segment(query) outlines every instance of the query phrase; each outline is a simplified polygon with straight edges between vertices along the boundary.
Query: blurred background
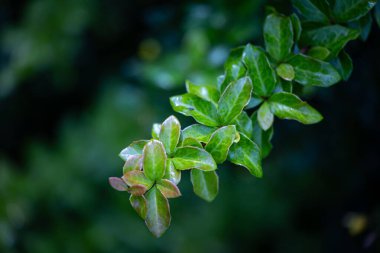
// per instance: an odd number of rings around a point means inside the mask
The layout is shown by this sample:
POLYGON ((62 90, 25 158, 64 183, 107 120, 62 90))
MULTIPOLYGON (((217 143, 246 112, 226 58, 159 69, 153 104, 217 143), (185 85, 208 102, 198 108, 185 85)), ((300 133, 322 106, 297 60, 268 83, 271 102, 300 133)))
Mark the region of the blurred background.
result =
MULTIPOLYGON (((168 100, 169 96, 183 92, 185 79, 200 83, 215 82, 230 48, 247 43, 262 44, 262 24, 266 5, 272 5, 285 14, 291 12, 289 1, 195 0, 172 1, 144 0, 0 0, 0 252, 8 253, 25 252, 190 252, 380 252, 380 110, 380 29, 374 24, 367 42, 351 42, 347 49, 354 62, 354 70, 349 82, 343 82, 329 89, 313 89, 305 98, 326 117, 322 123, 306 127, 295 122, 275 120, 274 151, 264 163, 264 179, 253 178, 247 171, 228 164, 220 170, 220 194, 213 203, 206 203, 194 195, 186 172, 181 183, 183 197, 171 200, 172 226, 160 240, 153 237, 129 204, 128 194, 114 191, 108 184, 107 177, 120 175, 123 163, 117 154, 132 141, 149 137, 152 123, 162 121, 172 113, 168 100)), ((177 115, 184 126, 191 124, 191 119, 177 115)))

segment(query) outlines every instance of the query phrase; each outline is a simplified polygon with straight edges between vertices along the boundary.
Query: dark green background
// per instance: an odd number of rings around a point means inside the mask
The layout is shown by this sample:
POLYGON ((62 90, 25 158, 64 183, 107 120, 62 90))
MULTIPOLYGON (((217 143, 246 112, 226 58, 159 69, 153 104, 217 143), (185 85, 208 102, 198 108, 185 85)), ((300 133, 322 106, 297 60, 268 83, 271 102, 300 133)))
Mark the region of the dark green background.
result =
MULTIPOLYGON (((133 140, 148 138, 152 123, 160 122, 172 113, 168 100, 169 96, 183 92, 185 79, 201 82, 212 82, 222 70, 222 64, 230 48, 249 42, 260 45, 265 5, 271 4, 284 13, 291 11, 288 1, 199 1, 107 0, 1 0, 0 8, 0 252, 212 252, 379 252, 380 228, 380 133, 379 128, 380 30, 374 23, 368 42, 352 41, 347 49, 354 62, 354 71, 349 81, 340 83, 332 88, 312 90, 304 97, 324 115, 322 123, 306 127, 295 122, 275 120, 274 151, 264 163, 264 179, 256 179, 243 169, 227 164, 220 171, 220 194, 212 204, 206 203, 193 195, 187 172, 181 184, 183 197, 171 200, 172 226, 162 238, 155 239, 129 205, 128 194, 114 191, 107 183, 107 177, 121 175, 122 162, 118 157, 118 152, 133 140), (356 235, 351 235, 346 225, 348 217, 353 221, 363 218, 368 222, 356 235)), ((191 124, 191 119, 177 115, 184 126, 191 124)))

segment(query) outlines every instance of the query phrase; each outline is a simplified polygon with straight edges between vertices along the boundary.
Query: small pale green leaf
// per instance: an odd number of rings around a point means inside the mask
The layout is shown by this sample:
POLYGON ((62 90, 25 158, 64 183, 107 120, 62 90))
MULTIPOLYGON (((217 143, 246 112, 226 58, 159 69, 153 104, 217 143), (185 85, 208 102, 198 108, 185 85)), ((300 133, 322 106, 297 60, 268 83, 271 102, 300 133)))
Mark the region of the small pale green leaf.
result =
POLYGON ((289 57, 293 44, 293 37, 294 39, 292 23, 290 18, 284 16, 279 14, 271 14, 266 17, 264 25, 264 36, 265 46, 267 51, 272 58, 278 62, 283 61, 288 55, 289 57))
POLYGON ((359 19, 360 18, 367 14, 375 5, 377 1, 378 0, 336 0, 333 9, 333 13, 336 21, 339 22, 347 22, 359 19))
POLYGON ((252 122, 250 118, 246 112, 244 110, 238 117, 235 121, 234 124, 235 124, 238 131, 243 133, 250 138, 252 137, 252 133, 253 129, 252 126, 252 122))
POLYGON ((166 168, 165 172, 164 179, 168 179, 169 180, 175 184, 177 185, 180 182, 181 178, 181 171, 177 170, 174 166, 174 165, 171 160, 172 159, 167 159, 166 168))
POLYGON ((162 179, 157 182, 157 189, 167 198, 176 198, 181 196, 181 193, 177 186, 172 182, 170 180, 164 179, 162 179))
POLYGON ((289 81, 293 80, 295 75, 294 70, 292 66, 292 65, 284 63, 283 63, 278 66, 277 65, 276 71, 279 76, 283 79, 287 81, 289 81))
POLYGON ((199 141, 200 142, 207 143, 211 135, 217 128, 213 127, 210 127, 198 124, 194 124, 192 125, 191 125, 182 130, 182 139, 184 140, 188 138, 193 138, 199 141))
POLYGON ((304 124, 313 124, 318 122, 323 119, 322 115, 316 110, 305 102, 300 99, 295 95, 290 93, 282 92, 281 93, 277 93, 272 96, 268 101, 271 110, 273 114, 282 119, 292 119, 300 122, 304 124))
POLYGON ((326 1, 322 0, 292 0, 294 6, 302 16, 305 20, 310 21, 322 23, 327 23, 330 21, 329 20, 326 14, 327 5, 326 1))
POLYGON ((174 155, 171 159, 174 165, 177 170, 184 170, 196 168, 201 170, 208 171, 216 170, 217 168, 216 164, 214 160, 210 154, 206 151, 202 149, 194 147, 183 147, 177 149, 174 155))
POLYGON ((188 146, 196 147, 201 148, 203 148, 202 144, 196 139, 194 138, 189 137, 189 138, 184 139, 182 143, 182 145, 183 147, 188 146))
POLYGON ((218 126, 217 110, 214 104, 210 102, 204 100, 192 94, 185 94, 171 97, 170 100, 173 110, 177 112, 187 116, 191 116, 198 122, 207 126, 218 126))
POLYGON ((122 150, 119 155, 124 161, 127 161, 130 155, 141 155, 144 147, 145 145, 148 141, 146 140, 139 140, 141 141, 136 141, 131 143, 128 147, 122 150))
POLYGON ((264 102, 260 107, 257 113, 258 121, 258 122, 261 128, 265 131, 269 129, 272 126, 274 119, 273 113, 271 111, 268 103, 266 102, 264 102))
POLYGON ((110 185, 116 190, 119 191, 127 191, 128 187, 126 183, 120 178, 116 177, 110 177, 108 180, 110 185))
POLYGON ((167 153, 170 155, 174 152, 180 138, 181 128, 180 122, 178 120, 175 116, 169 116, 162 124, 161 129, 159 135, 159 139, 163 144, 167 153))
POLYGON ((122 178, 126 183, 127 185, 131 187, 135 185, 142 185, 149 189, 151 188, 154 182, 146 177, 143 171, 137 170, 132 170, 134 171, 129 171, 124 174, 122 178))
POLYGON ((260 147, 261 151, 262 158, 263 158, 267 157, 272 149, 271 138, 272 140, 273 134, 273 126, 266 131, 262 130, 262 129, 259 125, 257 119, 257 112, 256 112, 251 115, 253 129, 252 140, 260 147))
POLYGON ((152 187, 147 193, 145 197, 147 202, 147 211, 145 221, 146 224, 151 233, 156 237, 159 237, 169 228, 171 219, 170 210, 168 201, 165 197, 156 187, 152 187))
POLYGON ((344 51, 344 50, 340 52, 339 56, 332 61, 333 66, 337 69, 343 80, 347 81, 352 73, 353 65, 352 61, 349 55, 344 51))
POLYGON ((323 60, 327 59, 330 55, 330 50, 324 47, 318 46, 313 46, 307 53, 307 55, 313 58, 318 59, 323 61, 323 60))
POLYGON ((294 36, 294 41, 298 41, 300 38, 302 31, 302 29, 301 22, 298 16, 294 13, 290 16, 290 17, 292 24, 294 36))
POLYGON ((216 86, 203 84, 201 85, 193 83, 189 81, 186 81, 186 86, 187 92, 195 95, 207 101, 212 102, 216 104, 218 102, 220 95, 220 93, 216 86))
POLYGON ((219 89, 222 93, 228 85, 233 81, 237 80, 245 75, 246 71, 245 67, 242 61, 242 56, 244 49, 244 47, 237 47, 239 48, 232 49, 229 56, 224 65, 225 70, 225 74, 221 82, 218 82, 219 89))
POLYGON ((216 172, 217 171, 211 171, 207 172, 195 169, 194 169, 192 170, 191 171, 191 182, 193 186, 194 193, 201 198, 209 202, 213 201, 217 195, 218 194, 219 182, 218 176, 216 172))
POLYGON ((131 195, 129 199, 131 204, 131 205, 140 217, 145 220, 147 211, 147 204, 146 200, 144 196, 139 196, 131 195))
POLYGON ((143 150, 143 169, 145 174, 147 178, 154 181, 160 179, 164 176, 165 170, 166 160, 167 158, 163 144, 159 141, 155 140, 150 140, 145 146, 143 150))
POLYGON ((212 134, 210 139, 206 146, 205 145, 205 150, 211 154, 214 159, 216 163, 220 164, 224 162, 226 160, 228 152, 235 139, 236 133, 236 127, 233 125, 228 125, 230 126, 225 126, 218 129, 212 134))
POLYGON ((142 168, 142 155, 131 155, 127 160, 124 165, 123 168, 123 174, 124 174, 129 171, 136 170, 141 170, 142 168))
POLYGON ((244 108, 248 103, 250 99, 252 90, 252 84, 250 78, 244 77, 228 85, 221 97, 218 104, 218 114, 220 122, 224 125, 226 125, 234 121, 236 117, 238 117, 244 108))
POLYGON ((261 157, 260 148, 251 140, 246 136, 240 132, 240 142, 236 143, 231 146, 230 151, 228 155, 228 160, 234 164, 243 166, 248 169, 251 174, 257 177, 262 177, 263 174, 261 164, 261 157))
POLYGON ((154 123, 152 127, 152 131, 151 132, 152 138, 159 140, 157 139, 159 139, 159 135, 161 128, 161 124, 157 123, 154 123))
POLYGON ((308 85, 324 87, 328 87, 340 81, 340 75, 330 63, 324 62, 302 54, 298 54, 291 58, 291 59, 287 62, 293 66, 295 72, 295 76, 294 80, 299 83, 304 85, 308 85))

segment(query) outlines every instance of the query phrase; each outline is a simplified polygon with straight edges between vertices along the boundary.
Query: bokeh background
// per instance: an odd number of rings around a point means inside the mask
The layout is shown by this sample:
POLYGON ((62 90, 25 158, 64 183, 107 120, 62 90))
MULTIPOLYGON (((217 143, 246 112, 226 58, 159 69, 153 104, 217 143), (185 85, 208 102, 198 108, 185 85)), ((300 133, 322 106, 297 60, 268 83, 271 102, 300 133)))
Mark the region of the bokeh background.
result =
MULTIPOLYGON (((172 113, 168 100, 169 96, 183 92, 186 78, 196 82, 215 82, 230 48, 247 43, 262 44, 262 26, 265 5, 272 5, 282 12, 291 13, 289 1, 195 0, 172 1, 142 0, 0 0, 0 252, 8 253, 25 252, 47 253, 54 252, 198 252, 380 252, 380 116, 380 29, 374 24, 367 42, 351 42, 347 49, 354 61, 354 70, 351 79, 328 89, 309 90, 305 97, 326 117, 322 124, 303 126, 295 122, 275 120, 274 151, 264 163, 264 179, 255 179, 246 171, 228 164, 220 170, 220 194, 213 203, 207 203, 193 195, 187 172, 181 183, 183 198, 171 200, 172 226, 162 238, 155 239, 129 205, 128 194, 114 191, 107 183, 107 177, 120 175, 123 163, 118 157, 118 152, 133 140, 148 138, 152 123, 162 121, 172 113)), ((192 123, 191 119, 177 115, 184 126, 192 123)))

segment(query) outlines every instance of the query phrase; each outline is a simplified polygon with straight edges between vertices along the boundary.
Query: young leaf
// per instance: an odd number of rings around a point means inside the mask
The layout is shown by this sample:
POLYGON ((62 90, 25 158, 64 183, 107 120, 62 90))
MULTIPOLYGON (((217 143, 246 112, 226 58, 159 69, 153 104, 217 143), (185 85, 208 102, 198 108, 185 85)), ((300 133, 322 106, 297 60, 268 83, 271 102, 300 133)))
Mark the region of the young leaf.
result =
POLYGON ((347 22, 351 21, 356 20, 365 15, 374 7, 377 1, 378 0, 336 0, 333 9, 334 16, 337 22, 347 22))
POLYGON ((167 159, 165 151, 163 144, 159 141, 155 140, 152 140, 147 143, 144 148, 143 153, 143 169, 145 174, 147 178, 154 181, 160 179, 164 176, 165 171, 166 159, 167 159))
POLYGON ((138 170, 135 170, 125 173, 122 178, 126 183, 126 184, 131 187, 137 185, 141 185, 145 187, 146 189, 150 189, 152 186, 154 182, 146 177, 143 171, 138 170))
POLYGON ((123 167, 123 174, 124 174, 129 171, 136 170, 141 170, 142 168, 142 155, 131 155, 125 163, 123 167))
POLYGON ((327 59, 330 55, 330 50, 324 47, 318 46, 314 46, 316 47, 312 47, 307 53, 307 55, 313 58, 318 59, 323 61, 323 60, 327 59))
POLYGON ((128 187, 124 181, 120 178, 116 177, 109 177, 109 183, 115 190, 120 191, 127 191, 128 187))
POLYGON ((156 187, 152 187, 147 193, 146 195, 147 207, 147 211, 145 221, 146 224, 151 233, 156 237, 159 237, 169 228, 171 219, 169 205, 168 201, 160 191, 156 187))
POLYGON ((141 141, 136 141, 131 143, 130 146, 129 146, 121 151, 119 155, 124 161, 127 161, 130 156, 133 155, 141 155, 144 147, 145 145, 148 141, 146 140, 139 140, 141 141))
POLYGON ((278 117, 282 119, 291 119, 296 120, 304 124, 313 124, 318 122, 323 119, 322 115, 316 110, 305 102, 304 102, 295 95, 290 93, 282 92, 281 93, 277 93, 272 96, 268 101, 271 111, 278 117))
POLYGON ((251 140, 246 136, 244 134, 240 134, 240 141, 232 145, 229 152, 228 157, 229 161, 237 165, 241 165, 248 169, 251 174, 257 177, 262 177, 263 174, 261 164, 261 157, 260 148, 251 140))
POLYGON ((328 17, 326 16, 325 11, 327 5, 326 1, 322 0, 292 0, 292 2, 294 6, 302 16, 305 20, 310 21, 322 23, 328 23, 329 21, 328 17))
POLYGON ((172 116, 169 116, 162 124, 161 129, 159 135, 159 139, 163 144, 167 153, 170 155, 174 152, 177 145, 180 139, 181 127, 180 123, 176 117, 172 116))
POLYGON ((127 191, 132 195, 137 196, 141 196, 145 194, 148 190, 148 188, 146 186, 137 184, 135 185, 134 185, 130 187, 129 187, 127 191))
POLYGON ((194 168, 206 171, 211 171, 217 169, 216 163, 210 154, 204 150, 199 148, 193 147, 183 147, 177 149, 175 153, 173 158, 171 159, 174 165, 177 170, 185 170, 194 168))
POLYGON ((201 85, 193 83, 189 81, 186 81, 186 89, 188 93, 193 94, 207 101, 217 104, 218 101, 220 96, 220 92, 219 91, 215 86, 211 85, 204 85, 206 84, 201 85))
POLYGON ((272 149, 271 138, 272 140, 273 134, 273 126, 271 127, 266 131, 262 130, 262 129, 259 125, 257 119, 257 112, 256 112, 251 115, 253 129, 252 140, 258 145, 261 150, 262 159, 263 158, 267 157, 272 149))
POLYGON ((265 131, 269 129, 272 126, 274 119, 273 113, 271 111, 268 103, 266 102, 264 102, 260 107, 257 113, 258 121, 258 122, 261 128, 265 131))
POLYGON ((267 51, 273 59, 279 62, 283 60, 290 54, 293 44, 293 37, 294 39, 292 23, 290 18, 277 14, 271 14, 266 17, 264 25, 264 36, 265 46, 267 51))
POLYGON ((228 85, 221 97, 218 104, 218 114, 220 122, 224 125, 226 125, 230 123, 241 113, 244 108, 248 103, 250 99, 252 90, 252 84, 250 78, 244 77, 228 85))
POLYGON ((193 186, 193 190, 195 194, 199 196, 201 198, 209 202, 213 201, 217 195, 219 186, 218 187, 219 181, 218 176, 216 172, 214 171, 207 172, 195 169, 194 169, 192 170, 191 171, 191 182, 193 186))
POLYGON ((172 159, 167 159, 166 167, 165 172, 165 174, 163 178, 166 179, 170 180, 172 182, 177 185, 180 182, 181 178, 181 171, 177 170, 174 166, 174 165, 171 160, 172 159))
POLYGON ((340 75, 330 63, 324 62, 310 57, 302 54, 298 54, 291 58, 291 59, 287 62, 293 66, 295 72, 295 76, 294 80, 301 84, 306 85, 310 85, 324 87, 328 87, 340 81, 340 75))
POLYGON ((170 102, 172 106, 173 110, 177 112, 187 116, 191 116, 198 122, 207 126, 218 126, 217 108, 210 102, 204 100, 192 94, 185 94, 176 96, 170 98, 170 102))
POLYGON ((216 163, 220 164, 224 162, 226 160, 228 152, 231 146, 235 139, 236 133, 236 127, 233 125, 228 125, 230 126, 225 126, 220 128, 213 133, 209 141, 205 147, 205 150, 211 154, 214 159, 216 163))
POLYGON ((131 204, 131 205, 140 217, 145 220, 147 211, 147 204, 146 200, 144 196, 139 196, 131 195, 129 199, 131 204))
POLYGON ((300 38, 302 31, 301 21, 300 20, 298 16, 294 13, 290 16, 290 17, 292 24, 293 31, 294 35, 294 41, 298 41, 300 38))
POLYGON ((216 129, 215 127, 210 127, 198 124, 194 124, 192 125, 191 125, 182 130, 182 139, 184 140, 188 138, 193 138, 199 141, 200 142, 207 143, 211 135, 216 129))
POLYGON ((339 55, 339 56, 332 61, 333 66, 337 69, 343 80, 347 81, 352 73, 353 65, 352 61, 349 55, 343 50, 339 55))
POLYGON ((238 117, 235 121, 234 124, 236 125, 237 131, 241 132, 247 136, 247 137, 251 138, 253 129, 252 126, 252 122, 250 118, 246 112, 244 110, 238 117))
POLYGON ((202 144, 197 140, 194 138, 189 137, 189 138, 184 139, 182 143, 182 145, 183 147, 188 146, 196 147, 201 148, 203 148, 202 144))
POLYGON ((253 46, 249 44, 247 44, 243 53, 243 61, 247 68, 248 73, 253 85, 253 93, 259 96, 270 96, 274 89, 276 85, 276 76, 274 71, 270 65, 270 63, 265 53, 261 48, 253 46))
POLYGON ((167 198, 176 198, 181 196, 181 192, 180 191, 176 185, 170 181, 166 179, 162 179, 157 182, 157 189, 167 198))
POLYGON ((161 128, 161 124, 157 123, 154 123, 152 127, 152 131, 151 132, 152 138, 156 139, 157 140, 159 139, 159 135, 161 128))
POLYGON ((222 93, 228 85, 233 81, 235 81, 244 76, 246 71, 245 67, 241 59, 242 59, 242 55, 243 53, 244 47, 237 47, 239 48, 232 49, 229 56, 224 65, 224 67, 226 71, 223 79, 219 84, 219 89, 222 93))
POLYGON ((293 80, 295 75, 293 67, 290 64, 282 63, 276 69, 277 74, 283 79, 287 81, 289 81, 293 80))

